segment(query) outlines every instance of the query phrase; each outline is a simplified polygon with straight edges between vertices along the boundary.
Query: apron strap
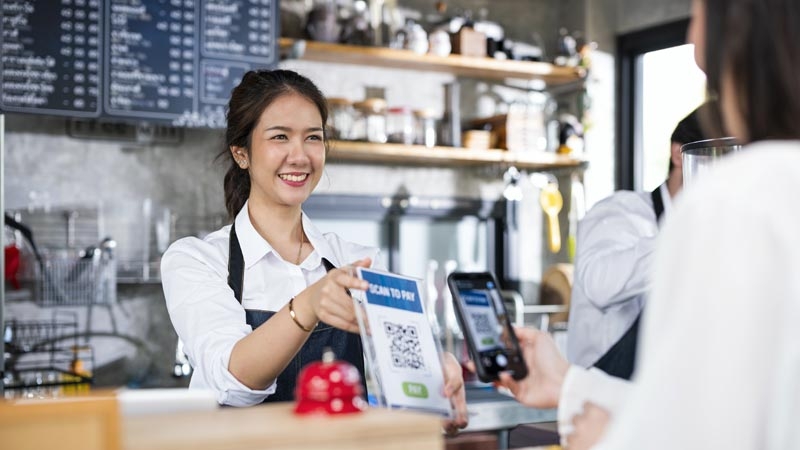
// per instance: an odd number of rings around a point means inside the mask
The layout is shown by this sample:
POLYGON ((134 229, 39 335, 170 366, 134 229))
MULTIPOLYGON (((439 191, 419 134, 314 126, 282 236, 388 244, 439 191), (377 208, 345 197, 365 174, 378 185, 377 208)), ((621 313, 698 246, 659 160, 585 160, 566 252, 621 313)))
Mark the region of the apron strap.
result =
POLYGON ((653 208, 656 216, 656 220, 659 221, 663 215, 664 211, 664 206, 663 199, 661 193, 661 185, 651 192, 651 196, 653 203, 653 208))
POLYGON ((228 275, 228 284, 234 292, 235 297, 240 304, 242 303, 244 268, 244 261, 241 249, 235 230, 235 223, 233 223, 230 231, 229 246, 228 275))

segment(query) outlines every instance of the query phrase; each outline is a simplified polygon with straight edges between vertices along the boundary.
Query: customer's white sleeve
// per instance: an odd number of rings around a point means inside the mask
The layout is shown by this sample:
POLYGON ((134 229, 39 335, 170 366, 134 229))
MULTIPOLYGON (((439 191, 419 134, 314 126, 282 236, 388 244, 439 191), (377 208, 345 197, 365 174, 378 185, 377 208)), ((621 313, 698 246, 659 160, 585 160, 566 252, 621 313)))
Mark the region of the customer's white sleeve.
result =
POLYGON ((775 390, 781 383, 779 374, 796 366, 785 358, 798 356, 798 301, 800 290, 798 263, 800 209, 791 206, 800 190, 796 175, 799 159, 796 146, 789 157, 752 149, 721 164, 688 189, 665 222, 656 262, 653 294, 643 316, 635 386, 621 415, 615 418, 603 442, 596 448, 607 450, 722 449, 755 450, 796 447, 770 447, 766 438, 770 424, 779 422, 790 409, 781 408, 775 399, 798 394, 797 384, 783 383, 782 393, 775 390))
POLYGON ((591 402, 609 411, 612 417, 622 411, 629 391, 631 387, 631 383, 625 380, 610 376, 598 369, 585 369, 574 365, 569 368, 562 387, 557 416, 559 433, 563 437, 572 432, 572 421, 575 415, 581 413, 586 402, 591 402))

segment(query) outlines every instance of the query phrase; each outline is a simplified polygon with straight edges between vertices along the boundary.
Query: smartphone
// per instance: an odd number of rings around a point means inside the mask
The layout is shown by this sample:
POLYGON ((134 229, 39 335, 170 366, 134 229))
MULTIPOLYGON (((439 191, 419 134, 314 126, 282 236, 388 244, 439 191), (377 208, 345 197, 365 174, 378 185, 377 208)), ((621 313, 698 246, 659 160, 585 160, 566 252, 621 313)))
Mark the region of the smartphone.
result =
POLYGON ((519 345, 504 304, 498 284, 493 274, 486 272, 476 273, 454 272, 448 276, 448 286, 452 295, 457 317, 466 339, 470 355, 476 367, 478 378, 485 383, 499 379, 499 372, 507 371, 517 380, 524 378, 528 372, 519 345))

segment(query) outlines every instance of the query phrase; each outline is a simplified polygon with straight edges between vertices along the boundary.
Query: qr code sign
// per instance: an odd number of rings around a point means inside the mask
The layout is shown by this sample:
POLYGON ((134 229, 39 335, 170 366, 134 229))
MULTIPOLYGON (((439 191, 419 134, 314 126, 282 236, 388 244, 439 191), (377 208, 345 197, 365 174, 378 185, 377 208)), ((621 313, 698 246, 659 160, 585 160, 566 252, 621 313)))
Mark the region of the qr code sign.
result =
POLYGON ((483 335, 489 335, 495 332, 495 331, 490 321, 489 315, 478 313, 471 314, 473 324, 475 328, 476 333, 483 335))
POLYGON ((383 323, 386 336, 390 343, 390 348, 393 367, 402 369, 425 370, 425 364, 419 340, 419 335, 416 326, 412 325, 405 325, 384 321, 383 323))

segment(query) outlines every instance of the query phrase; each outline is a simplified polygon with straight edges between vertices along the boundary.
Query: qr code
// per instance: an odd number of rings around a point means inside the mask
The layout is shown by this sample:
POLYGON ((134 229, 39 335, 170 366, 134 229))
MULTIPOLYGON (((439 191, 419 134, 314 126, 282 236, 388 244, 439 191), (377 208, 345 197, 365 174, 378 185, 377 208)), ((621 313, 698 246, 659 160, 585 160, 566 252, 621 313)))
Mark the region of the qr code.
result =
POLYGON ((471 313, 472 320, 476 333, 483 335, 489 335, 495 332, 489 317, 488 315, 479 313, 471 313))
POLYGON ((404 325, 385 321, 383 323, 386 336, 390 343, 390 348, 393 367, 402 369, 425 370, 425 362, 422 353, 417 327, 413 325, 404 325))

